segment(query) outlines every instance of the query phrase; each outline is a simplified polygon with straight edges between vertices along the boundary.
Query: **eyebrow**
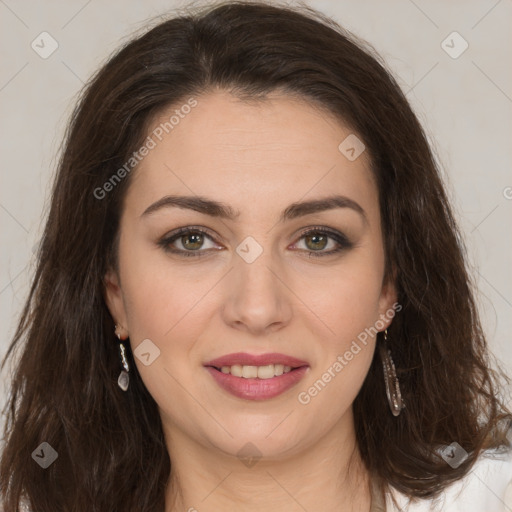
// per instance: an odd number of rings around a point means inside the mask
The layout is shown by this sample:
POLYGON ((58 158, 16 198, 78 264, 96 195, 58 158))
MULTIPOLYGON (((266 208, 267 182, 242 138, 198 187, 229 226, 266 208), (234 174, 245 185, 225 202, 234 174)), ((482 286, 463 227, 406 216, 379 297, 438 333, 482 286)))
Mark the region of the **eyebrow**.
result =
MULTIPOLYGON (((213 217, 217 217, 229 220, 236 220, 240 215, 240 211, 235 210, 230 206, 223 203, 200 196, 191 196, 167 195, 149 206, 142 214, 141 218, 152 214, 164 208, 170 208, 174 207, 193 210, 213 217)), ((307 215, 337 208, 349 208, 361 215, 367 223, 367 217, 365 211, 358 203, 347 197, 339 195, 333 195, 326 197, 307 201, 291 203, 282 213, 279 222, 290 220, 307 215)))

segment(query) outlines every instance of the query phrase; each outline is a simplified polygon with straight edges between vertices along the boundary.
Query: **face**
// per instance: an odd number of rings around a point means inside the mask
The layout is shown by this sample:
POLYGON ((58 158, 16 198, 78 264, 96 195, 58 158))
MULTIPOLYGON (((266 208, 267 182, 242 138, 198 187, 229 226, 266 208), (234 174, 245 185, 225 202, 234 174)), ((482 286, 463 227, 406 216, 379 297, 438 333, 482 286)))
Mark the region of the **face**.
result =
MULTIPOLYGON (((375 325, 380 332, 389 325, 395 296, 393 285, 384 285, 384 255, 377 190, 365 151, 355 161, 337 148, 351 133, 350 129, 303 100, 275 93, 258 103, 242 102, 226 92, 216 91, 196 98, 197 102, 163 138, 152 136, 156 143, 136 169, 125 199, 120 225, 119 274, 108 272, 106 296, 111 315, 129 337, 139 374, 158 405, 166 436, 182 435, 211 450, 234 455, 249 441, 265 456, 276 457, 292 454, 311 446, 338 425, 353 425, 351 406, 368 372, 375 345, 375 325)), ((168 120, 178 105, 155 120, 155 127, 168 120)))

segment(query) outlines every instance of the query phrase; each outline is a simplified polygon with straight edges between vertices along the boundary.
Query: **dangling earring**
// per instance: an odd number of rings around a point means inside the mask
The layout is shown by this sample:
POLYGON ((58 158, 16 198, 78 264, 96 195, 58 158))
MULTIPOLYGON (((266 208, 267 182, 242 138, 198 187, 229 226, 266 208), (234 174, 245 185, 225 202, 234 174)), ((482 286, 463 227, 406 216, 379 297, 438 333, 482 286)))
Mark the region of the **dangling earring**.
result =
MULTIPOLYGON (((121 372, 118 378, 118 385, 123 391, 127 391, 129 384, 129 366, 126 357, 126 350, 124 344, 120 342, 119 345, 120 353, 120 357, 121 363, 124 369, 121 372)), ((118 327, 116 324, 115 329, 115 333, 119 340, 121 340, 121 336, 118 331, 118 327)))
POLYGON ((391 352, 387 346, 387 328, 384 332, 384 339, 380 344, 380 354, 383 366, 387 398, 391 411, 394 416, 398 416, 403 408, 405 408, 405 404, 402 399, 398 380, 394 363, 391 356, 391 352))

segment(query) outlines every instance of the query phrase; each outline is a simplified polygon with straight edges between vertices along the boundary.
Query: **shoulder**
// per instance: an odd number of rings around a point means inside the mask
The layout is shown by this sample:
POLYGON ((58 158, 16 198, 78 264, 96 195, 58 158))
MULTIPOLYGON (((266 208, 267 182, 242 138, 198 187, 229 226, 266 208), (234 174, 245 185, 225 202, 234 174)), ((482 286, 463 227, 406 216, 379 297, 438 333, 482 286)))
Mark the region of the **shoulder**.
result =
MULTIPOLYGON (((465 477, 446 488, 439 498, 435 500, 420 500, 413 503, 409 498, 393 489, 391 491, 400 507, 409 512, 512 512, 512 450, 487 450, 479 458, 471 470, 465 477)), ((397 509, 393 507, 390 497, 387 495, 386 508, 390 512, 397 509)))

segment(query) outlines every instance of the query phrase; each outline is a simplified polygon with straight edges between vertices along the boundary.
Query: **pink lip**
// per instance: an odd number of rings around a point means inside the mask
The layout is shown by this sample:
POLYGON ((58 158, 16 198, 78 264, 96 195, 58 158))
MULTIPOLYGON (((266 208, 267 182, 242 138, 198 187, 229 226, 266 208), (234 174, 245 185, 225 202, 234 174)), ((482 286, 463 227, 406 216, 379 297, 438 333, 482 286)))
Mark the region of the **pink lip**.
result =
POLYGON ((273 353, 258 355, 253 355, 245 353, 234 353, 212 360, 204 365, 219 386, 236 397, 251 400, 263 400, 275 397, 283 393, 292 387, 304 377, 309 367, 308 363, 293 357, 277 353, 273 353), (248 379, 222 373, 219 369, 223 366, 243 365, 252 366, 262 366, 272 364, 282 364, 293 368, 290 372, 268 379, 252 378, 248 379))
POLYGON ((263 400, 275 397, 283 393, 300 381, 308 370, 308 366, 303 366, 281 375, 268 379, 248 378, 236 377, 230 374, 225 374, 213 367, 206 368, 220 387, 239 398, 254 400, 263 400))
POLYGON ((308 363, 293 357, 278 353, 270 353, 258 355, 253 355, 246 353, 233 353, 215 359, 204 364, 204 366, 221 368, 223 366, 243 365, 250 366, 261 366, 273 364, 282 364, 294 368, 298 368, 304 366, 308 366, 308 363))

